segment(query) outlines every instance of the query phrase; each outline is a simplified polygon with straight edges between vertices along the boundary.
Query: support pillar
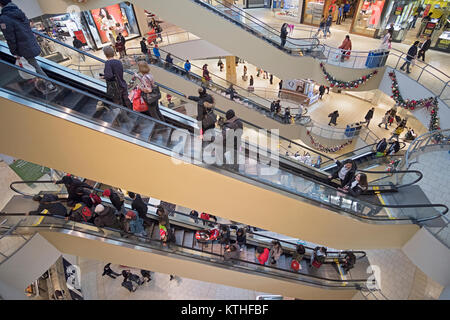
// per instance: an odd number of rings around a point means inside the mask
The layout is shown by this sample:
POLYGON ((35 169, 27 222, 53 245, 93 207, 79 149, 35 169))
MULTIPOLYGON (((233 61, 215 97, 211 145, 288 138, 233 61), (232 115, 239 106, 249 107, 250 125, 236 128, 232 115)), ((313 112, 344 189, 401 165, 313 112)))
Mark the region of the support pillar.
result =
POLYGON ((234 56, 227 56, 226 59, 226 80, 235 84, 236 84, 237 80, 236 65, 236 57, 234 56))

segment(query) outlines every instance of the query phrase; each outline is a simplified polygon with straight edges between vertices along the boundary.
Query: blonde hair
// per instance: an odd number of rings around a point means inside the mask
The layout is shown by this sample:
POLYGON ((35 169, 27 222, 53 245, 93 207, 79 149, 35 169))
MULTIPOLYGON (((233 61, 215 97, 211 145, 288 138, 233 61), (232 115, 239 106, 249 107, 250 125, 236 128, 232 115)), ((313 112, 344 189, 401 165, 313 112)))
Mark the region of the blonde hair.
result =
POLYGON ((141 74, 146 74, 150 72, 150 68, 147 62, 145 61, 139 61, 138 64, 138 68, 139 72, 143 73, 141 74))

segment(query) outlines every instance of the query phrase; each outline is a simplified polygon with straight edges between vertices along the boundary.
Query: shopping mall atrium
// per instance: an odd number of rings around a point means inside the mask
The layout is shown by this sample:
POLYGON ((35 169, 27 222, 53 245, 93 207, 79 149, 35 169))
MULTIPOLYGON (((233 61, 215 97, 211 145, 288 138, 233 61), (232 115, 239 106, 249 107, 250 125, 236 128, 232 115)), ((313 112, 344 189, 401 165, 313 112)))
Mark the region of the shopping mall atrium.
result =
POLYGON ((0 0, 0 300, 340 300, 450 300, 450 140, 450 15, 448 0, 133 0, 0 0))

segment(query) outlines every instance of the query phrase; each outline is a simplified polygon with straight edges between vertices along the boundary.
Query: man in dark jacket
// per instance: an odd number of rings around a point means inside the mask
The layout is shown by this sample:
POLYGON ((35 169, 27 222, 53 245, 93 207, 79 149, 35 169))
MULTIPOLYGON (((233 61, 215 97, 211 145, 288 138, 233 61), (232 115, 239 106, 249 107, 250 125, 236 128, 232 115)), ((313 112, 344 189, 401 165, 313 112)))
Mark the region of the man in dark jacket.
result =
POLYGON ((41 211, 47 210, 49 215, 53 215, 65 217, 67 214, 67 210, 65 206, 61 203, 57 201, 59 200, 57 196, 52 194, 46 194, 41 197, 40 195, 33 197, 33 200, 39 202, 39 206, 37 210, 28 212, 30 215, 35 214, 39 214, 43 212, 41 211))
POLYGON ((282 26, 280 33, 281 45, 281 47, 285 47, 283 46, 285 45, 288 32, 287 29, 287 23, 284 23, 282 26))
POLYGON ((404 70, 405 65, 407 69, 406 73, 411 73, 409 67, 413 59, 416 57, 418 49, 419 41, 415 41, 413 45, 409 48, 406 59, 405 63, 400 68, 403 72, 404 70))
POLYGON ((148 50, 147 43, 145 37, 140 41, 141 51, 142 53, 147 56, 148 50))
POLYGON ((423 43, 420 49, 418 54, 417 59, 420 59, 422 56, 422 61, 426 62, 425 61, 425 52, 430 48, 431 42, 431 37, 429 36, 427 36, 427 40, 423 43))
POLYGON ((103 196, 104 196, 109 198, 111 202, 118 212, 121 212, 123 206, 124 200, 121 200, 121 199, 118 194, 111 189, 107 189, 103 191, 103 196))
POLYGON ((239 160, 238 154, 240 151, 241 139, 243 131, 243 125, 240 119, 236 116, 234 111, 231 109, 226 112, 226 120, 222 128, 222 134, 223 140, 224 152, 230 152, 234 156, 228 160, 233 161, 232 165, 237 166, 238 164, 238 158, 239 160), (231 142, 233 140, 234 144, 231 142))
POLYGON ((354 176, 357 169, 356 164, 353 160, 348 159, 342 162, 335 160, 335 164, 336 163, 338 168, 337 169, 333 174, 328 176, 329 180, 338 178, 341 182, 342 187, 348 184, 348 183, 354 176))
POLYGON ((386 150, 387 144, 386 138, 381 139, 377 144, 376 147, 376 151, 380 153, 382 153, 386 150))
POLYGON ((132 209, 138 212, 139 217, 145 221, 143 222, 149 225, 151 224, 151 220, 147 216, 148 209, 147 205, 142 199, 140 195, 132 192, 128 192, 129 195, 132 200, 133 198, 132 205, 132 209))
MULTIPOLYGON (((73 47, 81 51, 83 46, 85 45, 75 36, 72 38, 74 38, 73 43, 73 47)), ((80 57, 84 62, 85 60, 85 55, 81 53, 78 53, 80 57)))
POLYGON ((194 96, 188 96, 188 99, 197 102, 197 119, 198 121, 202 121, 202 127, 203 131, 205 131, 209 129, 209 127, 203 125, 203 120, 209 109, 214 106, 214 101, 213 97, 209 94, 207 93, 206 88, 202 86, 202 87, 198 89, 199 96, 198 97, 194 96))
POLYGON ((77 179, 70 176, 65 176, 60 180, 55 182, 55 184, 64 184, 67 190, 68 194, 67 202, 69 206, 71 206, 76 203, 81 202, 83 201, 82 197, 90 192, 83 192, 83 188, 90 189, 94 189, 89 185, 85 183, 84 183, 77 179))
POLYGON ((373 118, 374 112, 374 108, 371 108, 367 113, 365 117, 366 123, 367 123, 366 127, 368 127, 372 118, 373 118))
POLYGON ((325 87, 324 85, 320 85, 319 90, 319 97, 321 100, 325 92, 325 87))
MULTIPOLYGON (((41 49, 31 29, 29 20, 23 12, 14 4, 9 0, 0 0, 1 13, 0 14, 0 28, 7 42, 10 51, 17 59, 23 57, 35 68, 36 72, 46 77, 47 75, 37 62, 35 57, 40 55, 41 49)), ((46 82, 47 94, 58 89, 50 82, 46 82)))
POLYGON ((94 224, 98 227, 103 228, 101 227, 106 227, 116 229, 120 229, 120 224, 116 216, 113 208, 108 206, 105 206, 101 204, 98 204, 95 208, 95 212, 97 216, 94 221, 94 224))

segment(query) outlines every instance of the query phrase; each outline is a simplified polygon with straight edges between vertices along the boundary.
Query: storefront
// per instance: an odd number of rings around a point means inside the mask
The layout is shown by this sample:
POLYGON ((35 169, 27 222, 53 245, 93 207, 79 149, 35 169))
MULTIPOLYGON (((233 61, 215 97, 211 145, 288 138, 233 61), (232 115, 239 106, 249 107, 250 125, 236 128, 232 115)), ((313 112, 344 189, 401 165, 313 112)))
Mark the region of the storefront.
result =
POLYGON ((357 34, 372 37, 376 37, 381 27, 382 17, 383 11, 385 7, 387 0, 362 0, 357 3, 357 6, 355 12, 355 16, 352 23, 351 32, 357 34))
POLYGON ((303 0, 286 0, 282 1, 274 1, 274 5, 276 9, 277 9, 275 13, 276 17, 281 18, 285 20, 290 21, 294 23, 300 23, 301 19, 301 15, 303 6, 303 0))
MULTIPOLYGON (((132 4, 122 3, 88 11, 69 13, 61 15, 44 15, 38 18, 32 19, 35 29, 72 46, 73 37, 76 37, 90 49, 97 50, 114 42, 120 31, 126 40, 132 39, 140 36, 140 32, 134 10, 132 4)), ((45 57, 53 54, 54 47, 45 40, 41 38, 41 42, 45 57)))
POLYGON ((303 11, 302 23, 312 25, 319 25, 324 11, 325 1, 321 0, 304 0, 303 11))
MULTIPOLYGON (((244 0, 244 2, 243 7, 248 9, 249 8, 271 8, 272 4, 272 0, 244 0)), ((273 2, 277 2, 277 0, 273 0, 273 2)))

